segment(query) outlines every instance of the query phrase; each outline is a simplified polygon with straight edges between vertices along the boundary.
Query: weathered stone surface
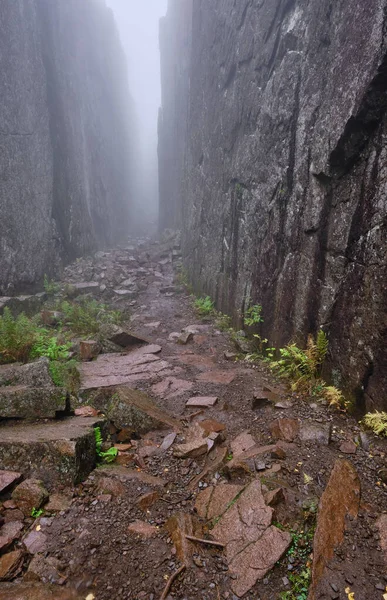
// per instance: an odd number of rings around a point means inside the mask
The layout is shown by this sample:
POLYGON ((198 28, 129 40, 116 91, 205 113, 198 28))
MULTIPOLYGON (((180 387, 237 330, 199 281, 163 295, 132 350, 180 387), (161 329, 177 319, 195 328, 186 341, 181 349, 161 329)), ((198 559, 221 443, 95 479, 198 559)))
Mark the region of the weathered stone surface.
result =
POLYGON ((234 504, 227 510, 219 521, 212 530, 212 534, 216 540, 226 544, 226 554, 229 565, 235 556, 245 548, 249 544, 259 539, 271 523, 273 509, 266 506, 261 488, 261 484, 259 480, 255 480, 249 485, 234 504))
POLYGON ((156 396, 160 396, 162 398, 166 397, 171 398, 176 397, 185 393, 191 390, 193 386, 193 383, 186 380, 179 379, 174 377, 168 377, 161 382, 152 386, 152 391, 156 396))
POLYGON ((48 502, 45 506, 45 512, 57 512, 66 511, 70 506, 72 501, 72 497, 62 494, 56 493, 51 495, 48 502))
POLYGON ((24 554, 22 550, 16 550, 3 555, 0 558, 0 581, 8 581, 14 578, 18 574, 22 567, 23 559, 24 554))
POLYGON ((206 420, 199 421, 198 424, 203 430, 204 431, 204 435, 206 436, 212 432, 220 433, 226 429, 226 427, 224 424, 212 419, 204 419, 206 420))
POLYGON ((325 570, 334 553, 334 549, 340 546, 344 538, 346 516, 357 517, 360 504, 360 482, 356 471, 352 464, 347 461, 338 459, 335 464, 326 488, 320 500, 316 530, 314 538, 312 577, 312 583, 310 591, 310 600, 314 600, 317 595, 318 586, 324 576, 325 570))
POLYGON ((300 430, 299 422, 294 419, 282 418, 284 419, 278 419, 270 425, 270 429, 271 433, 274 438, 279 440, 283 440, 287 442, 293 442, 298 435, 300 430))
POLYGON ((356 445, 352 440, 347 440, 342 443, 339 448, 340 452, 344 454, 355 454, 357 450, 357 446, 356 445))
POLYGON ((244 488, 244 486, 227 484, 223 484, 215 487, 211 486, 200 492, 196 498, 195 509, 200 517, 210 520, 214 518, 219 517, 227 510, 233 501, 234 501, 244 488))
POLYGON ((187 540, 185 536, 188 535, 194 535, 194 529, 192 517, 186 513, 177 513, 168 520, 165 526, 174 544, 176 551, 176 555, 183 564, 189 565, 191 561, 193 550, 192 543, 187 540))
POLYGON ((128 525, 128 532, 139 537, 147 539, 154 537, 157 533, 157 528, 151 524, 138 520, 128 525))
POLYGON ((182 332, 176 340, 177 343, 182 345, 186 345, 193 339, 193 335, 192 332, 182 332))
POLYGON ((102 411, 118 428, 138 433, 145 433, 153 429, 172 428, 178 431, 181 427, 181 423, 176 419, 163 410, 145 393, 125 386, 118 386, 94 391, 90 390, 87 395, 88 399, 87 401, 100 411, 102 411))
POLYGON ((48 499, 49 495, 42 481, 35 479, 27 479, 17 486, 12 493, 12 498, 18 507, 26 517, 29 517, 33 508, 39 509, 48 499))
POLYGON ((0 587, 0 600, 84 600, 84 595, 80 595, 74 590, 73 590, 59 586, 40 583, 36 583, 26 582, 28 583, 4 584, 0 587))
POLYGON ((183 444, 177 444, 174 446, 173 453, 175 457, 182 458, 186 458, 190 457, 192 458, 196 457, 201 456, 207 453, 208 449, 207 441, 200 438, 183 444))
POLYGON ((211 397, 201 397, 197 396, 199 397, 193 397, 189 399, 186 403, 186 407, 193 407, 206 408, 214 406, 218 400, 217 396, 211 397))
POLYGON ((171 433, 166 436, 160 446, 160 451, 163 452, 167 451, 172 445, 174 442, 176 438, 176 433, 171 433))
POLYGON ((66 394, 66 390, 56 387, 34 388, 23 386, 7 386, 0 388, 0 418, 20 418, 24 419, 55 418, 57 411, 65 411, 67 405, 66 394))
POLYGON ((255 543, 251 544, 234 558, 229 565, 230 572, 237 578, 232 579, 231 587, 234 593, 239 597, 243 597, 255 584, 259 580, 263 579, 268 572, 272 569, 288 548, 292 539, 289 532, 282 531, 274 526, 270 526, 255 543))
POLYGON ((12 471, 6 471, 0 470, 0 495, 6 491, 11 487, 20 481, 22 477, 21 473, 16 472, 12 471))
POLYGON ((249 450, 256 447, 256 443, 253 437, 247 431, 243 431, 235 438, 231 442, 231 450, 234 457, 237 457, 249 450))
POLYGON ((46 552, 47 546, 47 536, 41 531, 33 530, 23 539, 23 543, 28 553, 33 554, 37 554, 46 552))
POLYGON ((378 529, 380 537, 380 547, 381 547, 384 554, 384 559, 386 566, 387 564, 387 514, 383 514, 376 520, 376 525, 378 529))
MULTIPOLYGON (((312 442, 316 443, 320 445, 329 445, 331 437, 332 429, 332 424, 320 425, 309 424, 303 423, 300 429, 299 436, 300 440, 306 442, 312 442)), ((282 438, 286 441, 293 441, 288 439, 282 438)))
POLYGON ((108 494, 116 497, 123 496, 126 492, 125 486, 117 478, 111 477, 100 477, 98 480, 98 489, 100 493, 104 495, 108 494))
POLYGON ((68 261, 95 248, 111 244, 125 236, 128 224, 128 198, 131 192, 127 158, 130 146, 128 119, 126 64, 112 14, 104 3, 85 2, 81 11, 77 1, 61 2, 16 0, 1 6, 2 37, 0 50, 3 85, 0 116, 1 172, 0 237, 3 243, 0 258, 0 293, 9 293, 16 287, 29 288, 58 269, 60 259, 68 261), (98 152, 95 145, 96 136, 100 142, 98 152), (110 50, 103 53, 102 46, 110 50))
POLYGON ((23 528, 23 523, 18 521, 13 521, 4 524, 0 529, 0 552, 8 548, 13 541, 18 538, 23 528))
POLYGON ((217 299, 217 307, 241 322, 247 298, 262 304, 264 319, 260 332, 276 348, 315 331, 322 324, 329 329, 330 363, 339 372, 348 391, 360 390, 366 381, 364 396, 368 408, 386 406, 386 268, 385 204, 384 200, 385 148, 380 153, 379 142, 386 132, 385 68, 386 56, 386 0, 355 1, 299 0, 289 3, 241 0, 237 2, 173 0, 161 25, 161 41, 163 98, 160 121, 161 222, 163 227, 182 226, 182 256, 194 289, 217 299))
POLYGON ((80 343, 80 357, 82 361, 89 361, 97 357, 101 350, 100 343, 92 340, 82 340, 80 343))
MULTIPOLYGON (((123 348, 127 348, 134 345, 143 344, 150 344, 149 340, 131 331, 126 331, 121 329, 116 331, 109 336, 109 340, 115 344, 123 348)), ((158 351, 158 352, 162 351, 160 346, 158 351)))
POLYGON ((103 429, 104 419, 93 417, 70 417, 58 421, 40 424, 13 424, 12 427, 4 426, 0 427, 0 469, 17 468, 25 475, 41 479, 50 487, 57 482, 69 484, 77 483, 83 480, 95 466, 95 439, 93 427, 98 425, 103 429))
POLYGON ((170 364, 151 353, 146 354, 147 346, 124 355, 118 354, 104 354, 97 357, 95 361, 82 363, 80 367, 81 381, 81 389, 85 391, 105 387, 109 387, 141 381, 153 380, 157 378, 170 368, 170 364))
POLYGON ((19 364, 0 365, 0 386, 26 386, 34 388, 47 387, 52 387, 52 381, 49 369, 49 359, 44 357, 29 363, 23 365, 19 364))
POLYGON ((141 496, 136 500, 136 504, 139 508, 145 512, 148 511, 159 498, 159 494, 157 491, 153 491, 148 493, 141 496))
POLYGON ((100 467, 96 472, 96 476, 104 476, 115 477, 119 478, 122 482, 129 481, 135 479, 142 483, 152 486, 159 487, 164 487, 167 482, 162 478, 153 476, 143 471, 134 470, 126 468, 121 466, 111 465, 106 465, 108 466, 100 467))

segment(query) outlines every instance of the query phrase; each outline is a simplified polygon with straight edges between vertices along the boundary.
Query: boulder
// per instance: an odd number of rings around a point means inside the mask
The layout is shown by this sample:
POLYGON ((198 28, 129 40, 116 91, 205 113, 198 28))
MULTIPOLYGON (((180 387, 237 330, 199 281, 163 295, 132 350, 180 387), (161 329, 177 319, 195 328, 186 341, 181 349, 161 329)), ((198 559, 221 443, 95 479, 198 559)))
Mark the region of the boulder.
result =
POLYGON ((39 509, 48 499, 49 495, 42 481, 35 479, 27 479, 18 485, 12 493, 12 498, 18 507, 26 517, 30 516, 33 509, 39 509))

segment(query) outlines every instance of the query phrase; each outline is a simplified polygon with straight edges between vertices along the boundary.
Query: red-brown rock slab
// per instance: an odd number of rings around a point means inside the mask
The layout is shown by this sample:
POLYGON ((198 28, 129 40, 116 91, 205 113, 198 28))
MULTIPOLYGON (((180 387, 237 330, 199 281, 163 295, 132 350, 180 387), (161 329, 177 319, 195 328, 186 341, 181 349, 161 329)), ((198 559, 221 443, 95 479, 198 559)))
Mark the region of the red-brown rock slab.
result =
POLYGON ((226 385, 231 384, 234 380, 236 376, 236 372, 228 371, 215 370, 213 371, 205 372, 196 377, 196 381, 215 384, 226 385))
POLYGON ((35 479, 27 479, 16 487, 12 494, 12 497, 19 509, 23 512, 26 517, 29 517, 33 508, 38 509, 48 500, 49 495, 44 486, 42 481, 35 479))
POLYGON ((139 497, 136 501, 136 505, 144 512, 148 511, 159 498, 159 494, 157 491, 153 491, 139 497))
POLYGON ((101 346, 98 341, 90 340, 81 340, 80 343, 80 359, 83 361, 89 361, 94 359, 100 354, 101 350, 101 346))
POLYGON ((359 477, 353 465, 348 461, 339 459, 335 463, 327 486, 320 499, 313 551, 312 582, 309 599, 314 600, 319 583, 323 577, 327 566, 334 554, 335 548, 339 547, 344 538, 346 517, 350 516, 356 518, 359 510, 361 491, 359 477))
POLYGON ((90 406, 81 406, 83 407, 75 408, 74 412, 75 416, 86 417, 94 417, 98 416, 98 412, 94 407, 90 406))
POLYGON ((386 566, 387 564, 387 513, 383 514, 377 519, 376 523, 376 527, 378 528, 380 539, 380 546, 382 549, 384 555, 384 559, 386 566))
POLYGON ((243 491, 237 500, 224 514, 212 530, 212 534, 215 539, 227 545, 226 550, 227 559, 229 564, 237 554, 249 544, 258 540, 266 529, 270 526, 272 517, 273 509, 266 506, 259 480, 255 480, 243 491))
POLYGON ((174 377, 169 377, 156 384, 152 385, 152 393, 162 398, 168 397, 169 398, 173 398, 183 394, 191 390, 193 386, 193 383, 186 380, 179 379, 174 377))
POLYGON ((193 339, 193 335, 192 332, 182 332, 179 336, 176 341, 177 343, 182 345, 186 345, 193 339))
POLYGON ((26 582, 28 583, 4 584, 0 587, 0 600, 84 600, 85 595, 79 595, 76 591, 71 589, 49 584, 36 583, 26 582))
POLYGON ((219 433, 225 430, 226 426, 224 424, 212 419, 204 419, 206 420, 199 421, 198 424, 203 430, 205 436, 209 435, 212 432, 219 433))
POLYGON ((193 397, 189 399, 186 403, 186 407, 195 407, 204 408, 213 407, 217 402, 219 397, 213 396, 209 397, 193 397))
POLYGON ((231 580, 231 590, 239 597, 243 597, 255 584, 258 580, 262 580, 265 576, 282 556, 290 545, 292 539, 290 533, 280 530, 273 526, 269 526, 263 533, 259 539, 239 552, 229 564, 230 573, 236 578, 231 580))
POLYGON ((93 389, 122 385, 144 380, 144 381, 153 380, 170 368, 170 364, 151 353, 147 354, 140 350, 136 350, 127 354, 116 354, 112 353, 99 355, 94 361, 82 363, 80 367, 81 383, 81 389, 85 391, 93 389))
POLYGON ((339 448, 340 452, 344 454, 355 454, 357 450, 357 446, 356 445, 353 441, 349 440, 347 440, 342 443, 339 448))
POLYGON ((4 524, 0 529, 0 552, 8 547, 14 540, 18 538, 23 528, 23 523, 18 521, 13 521, 4 524))
POLYGON ((193 544, 186 539, 186 535, 194 535, 194 528, 192 518, 188 513, 175 513, 167 522, 165 526, 170 535, 176 550, 176 556, 183 564, 188 565, 190 564, 193 552, 193 544))
POLYGON ((17 472, 12 471, 0 470, 0 494, 4 493, 11 487, 17 483, 22 479, 22 474, 17 472))
POLYGON ((41 531, 33 530, 23 539, 23 543, 28 553, 32 554, 36 554, 45 552, 47 548, 47 536, 41 531))
POLYGON ((201 473, 197 475, 191 480, 189 484, 188 489, 192 490, 196 489, 199 482, 209 474, 214 472, 221 467, 222 467, 226 459, 228 453, 228 449, 224 447, 216 447, 210 451, 206 458, 205 465, 201 473))
POLYGON ((137 520, 128 526, 128 532, 133 534, 139 537, 147 539, 151 538, 157 535, 157 529, 155 526, 143 521, 137 520))
POLYGON ((265 497, 265 501, 268 506, 275 506, 284 501, 285 499, 284 492, 282 488, 277 488, 275 489, 267 492, 264 497, 265 497))
POLYGON ((245 452, 256 446, 256 442, 248 431, 243 431, 235 438, 231 442, 231 450, 234 457, 238 457, 245 452))
POLYGON ((4 519, 5 523, 16 521, 20 522, 24 520, 24 515, 22 511, 18 509, 6 509, 2 515, 4 519))
POLYGON ((70 506, 72 502, 72 498, 63 494, 55 493, 50 496, 49 501, 45 507, 45 510, 49 512, 57 512, 66 511, 70 506))
POLYGON ((165 480, 159 477, 153 476, 148 473, 139 469, 135 470, 120 466, 112 465, 108 465, 110 466, 101 467, 95 472, 99 476, 103 476, 116 477, 123 481, 133 480, 134 479, 146 484, 157 487, 164 487, 167 483, 165 480))
POLYGON ((276 439, 283 440, 288 442, 292 442, 298 436, 300 429, 299 423, 296 419, 284 418, 275 420, 270 426, 271 436, 276 439))
POLYGON ((125 486, 117 479, 113 477, 112 478, 108 477, 101 477, 98 482, 98 490, 103 494, 110 494, 116 497, 123 496, 125 493, 125 486))
POLYGON ((239 474, 244 472, 248 473, 252 470, 250 464, 251 459, 261 455, 267 454, 273 451, 276 446, 272 445, 265 446, 261 446, 255 445, 234 458, 225 465, 225 469, 228 475, 228 476, 232 477, 234 475, 238 476, 239 474))
POLYGON ((277 459, 282 460, 286 459, 287 455, 285 450, 279 446, 276 446, 273 450, 270 455, 271 457, 277 459))
POLYGON ((191 366, 204 371, 214 369, 215 365, 214 360, 210 357, 203 355, 190 354, 186 354, 178 357, 178 361, 188 366, 191 366))
POLYGON ((13 579, 18 574, 22 567, 23 559, 24 554, 22 550, 16 550, 3 555, 0 558, 0 581, 8 581, 13 579))
POLYGON ((149 344, 150 342, 148 339, 143 337, 132 331, 118 330, 118 331, 109 336, 109 340, 115 344, 123 348, 127 348, 134 345, 141 344, 149 344))
POLYGON ((176 438, 176 433, 173 432, 173 433, 168 434, 164 439, 160 446, 160 452, 164 452, 168 450, 171 447, 174 442, 176 438))
POLYGON ((184 444, 178 444, 174 446, 173 453, 175 457, 182 458, 194 458, 203 455, 207 453, 208 449, 207 441, 202 439, 197 439, 188 442, 184 444))
MULTIPOLYGON (((299 434, 300 440, 306 442, 312 442, 321 445, 329 445, 331 438, 332 426, 331 422, 326 424, 321 424, 317 425, 311 424, 302 424, 299 434)), ((290 439, 285 441, 291 441, 290 439)))
POLYGON ((200 492, 196 498, 195 509, 200 517, 210 520, 220 516, 229 508, 231 504, 243 490, 245 486, 228 484, 224 484, 214 487, 211 486, 200 492))

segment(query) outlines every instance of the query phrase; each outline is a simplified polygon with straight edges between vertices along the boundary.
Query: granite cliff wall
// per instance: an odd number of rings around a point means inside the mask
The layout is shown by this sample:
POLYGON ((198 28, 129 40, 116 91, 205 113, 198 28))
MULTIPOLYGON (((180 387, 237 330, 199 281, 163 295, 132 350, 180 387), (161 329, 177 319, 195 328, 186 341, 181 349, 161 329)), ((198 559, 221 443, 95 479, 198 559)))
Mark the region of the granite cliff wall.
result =
MULTIPOLYGON (((188 109, 176 111, 167 135, 162 136, 160 153, 179 144, 178 131, 186 127, 183 155, 163 174, 179 192, 184 262, 198 293, 210 293, 218 307, 239 321, 249 304, 262 303, 264 320, 262 331, 276 346, 304 338, 322 325, 330 338, 330 360, 334 382, 353 394, 363 407, 386 407, 387 377, 387 145, 387 31, 386 0, 334 0, 195 0, 190 16, 191 28, 188 67, 185 71, 184 91, 188 96, 188 109)), ((168 222, 171 209, 171 196, 161 188, 160 210, 168 222)), ((176 27, 174 13, 181 0, 170 0, 168 27, 176 27)), ((163 114, 172 106, 167 94, 174 94, 173 102, 178 102, 176 86, 164 94, 163 114)), ((174 56, 187 58, 187 49, 176 47, 174 56)), ((170 69, 163 79, 164 90, 170 87, 170 69)))
POLYGON ((45 274, 54 275, 62 263, 123 238, 128 228, 129 218, 130 183, 128 175, 130 156, 130 132, 126 65, 112 13, 102 0, 5 0, 0 3, 0 20, 2 33, 0 41, 0 75, 2 83, 0 93, 0 293, 7 294, 34 286, 45 274))

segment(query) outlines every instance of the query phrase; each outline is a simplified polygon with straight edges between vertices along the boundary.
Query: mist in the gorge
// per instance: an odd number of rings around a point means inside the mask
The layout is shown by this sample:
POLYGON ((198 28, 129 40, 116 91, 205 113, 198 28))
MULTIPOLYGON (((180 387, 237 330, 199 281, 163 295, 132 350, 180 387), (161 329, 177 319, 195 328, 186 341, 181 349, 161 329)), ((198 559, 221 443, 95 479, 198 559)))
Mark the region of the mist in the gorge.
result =
POLYGON ((132 148, 133 153, 132 164, 132 216, 131 220, 133 228, 144 227, 148 228, 152 224, 156 224, 158 208, 157 126, 158 112, 161 103, 159 37, 159 19, 166 14, 167 0, 107 0, 107 4, 112 8, 126 55, 128 66, 129 87, 134 104, 134 122, 132 126, 133 143, 132 148))

